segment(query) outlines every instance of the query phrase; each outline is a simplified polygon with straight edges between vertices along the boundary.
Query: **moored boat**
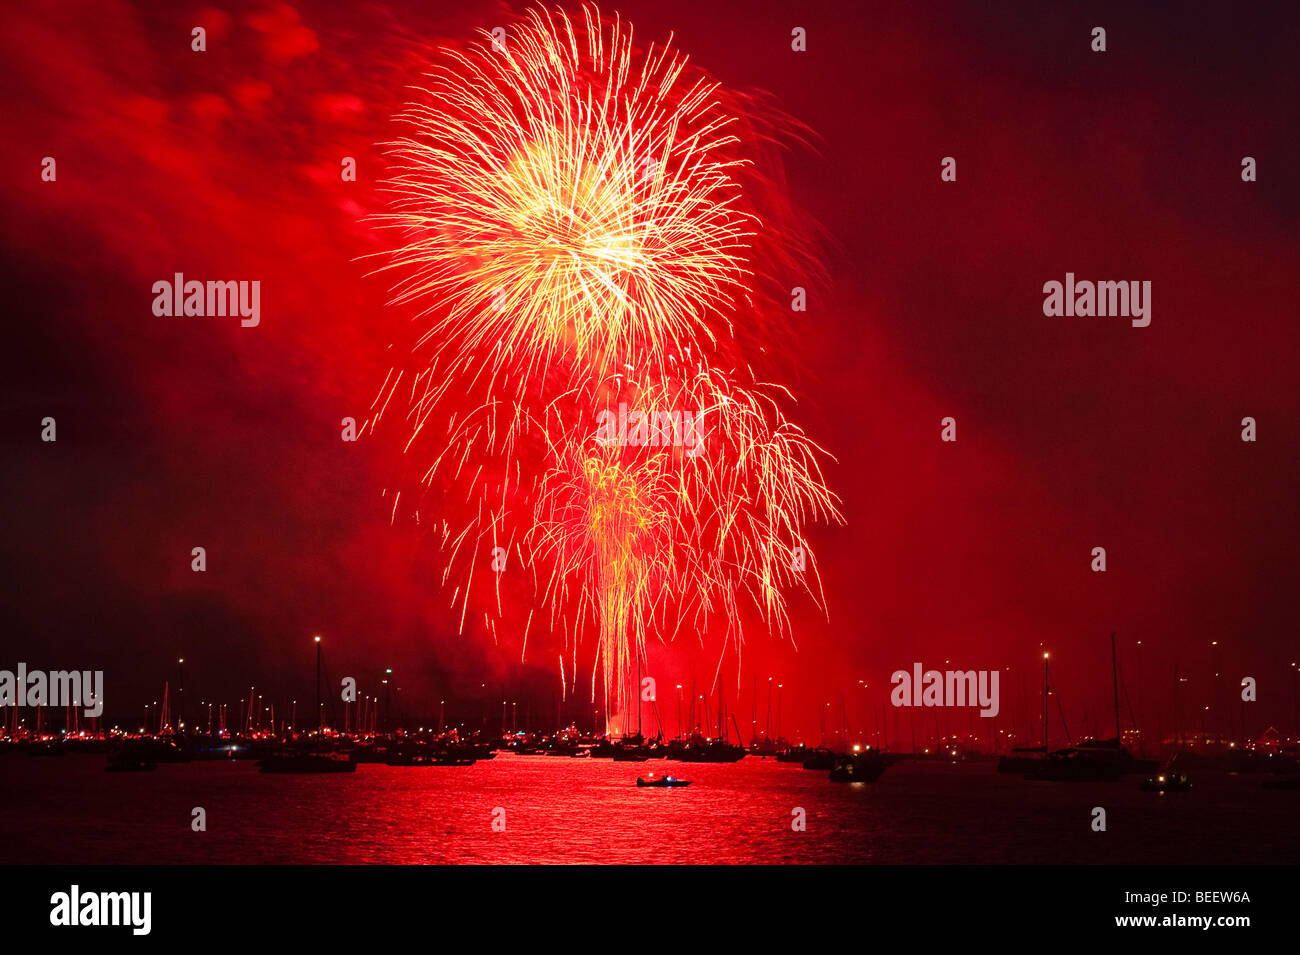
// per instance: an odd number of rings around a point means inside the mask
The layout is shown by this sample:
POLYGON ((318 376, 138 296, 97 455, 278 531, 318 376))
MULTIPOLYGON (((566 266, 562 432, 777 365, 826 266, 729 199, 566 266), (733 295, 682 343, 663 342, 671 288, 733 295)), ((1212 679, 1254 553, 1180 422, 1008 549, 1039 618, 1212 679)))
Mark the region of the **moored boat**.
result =
POLYGON ((1079 742, 1076 748, 1096 761, 1112 765, 1121 774, 1156 773, 1161 767, 1157 760, 1137 758, 1116 738, 1104 740, 1087 740, 1079 742))
POLYGON ((828 771, 836 768, 837 754, 827 748, 819 747, 814 749, 808 750, 802 763, 803 768, 809 770, 828 771))
POLYGON ((1074 747, 1051 752, 1032 772, 1026 773, 1025 779, 1070 782, 1117 781, 1121 774, 1119 768, 1112 763, 1096 759, 1086 752, 1074 747))
POLYGON ((1011 755, 1002 756, 998 759, 997 772, 1023 774, 1035 771, 1042 763, 1046 756, 1046 747, 1018 747, 1013 749, 1011 755))
POLYGON ((867 751, 836 757, 834 767, 830 770, 829 779, 833 782, 875 782, 893 762, 874 750, 867 751))
POLYGON ((1165 792, 1180 792, 1189 790, 1193 787, 1185 774, 1164 773, 1145 779, 1141 785, 1142 791, 1165 792))
POLYGON ((357 763, 347 753, 288 751, 266 755, 258 764, 261 773, 301 774, 347 773, 355 772, 357 763))
POLYGON ((157 763, 148 747, 137 744, 129 744, 109 755, 105 769, 110 772, 131 772, 154 771, 157 767, 157 763))

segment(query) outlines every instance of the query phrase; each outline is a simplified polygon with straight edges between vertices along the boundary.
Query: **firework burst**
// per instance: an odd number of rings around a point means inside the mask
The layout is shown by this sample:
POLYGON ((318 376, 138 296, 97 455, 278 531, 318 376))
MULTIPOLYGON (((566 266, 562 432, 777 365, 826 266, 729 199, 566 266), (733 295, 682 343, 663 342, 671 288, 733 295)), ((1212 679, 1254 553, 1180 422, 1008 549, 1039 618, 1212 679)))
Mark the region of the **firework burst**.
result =
POLYGON ((756 222, 741 209, 731 117, 717 104, 717 84, 686 76, 687 60, 666 46, 637 51, 631 27, 618 20, 604 26, 594 8, 585 7, 580 25, 563 13, 531 11, 499 47, 489 37, 467 52, 449 52, 449 62, 432 73, 426 103, 410 106, 401 118, 411 134, 388 145, 395 171, 384 187, 393 195, 393 214, 377 217, 380 225, 398 230, 406 241, 391 253, 389 267, 402 273, 393 301, 419 303, 435 353, 472 373, 485 373, 496 393, 520 393, 558 368, 564 382, 604 377, 630 363, 656 374, 685 349, 701 350, 728 336, 728 321, 747 281, 746 252, 756 222))
POLYGON ((742 606, 753 606, 768 631, 788 633, 787 590, 804 589, 820 604, 821 588, 806 529, 814 521, 839 520, 838 501, 823 482, 821 449, 780 411, 783 389, 755 384, 745 349, 773 325, 754 289, 753 263, 781 257, 748 206, 737 176, 748 165, 733 130, 753 128, 719 106, 720 90, 668 46, 637 49, 630 26, 584 6, 581 19, 533 10, 498 48, 489 35, 467 52, 448 51, 424 96, 401 116, 411 135, 392 144, 391 213, 376 220, 402 237, 385 267, 398 275, 392 302, 417 305, 411 368, 392 370, 372 408, 372 428, 395 402, 411 428, 407 445, 424 486, 443 490, 437 531, 446 560, 443 578, 464 628, 472 600, 483 603, 487 628, 503 616, 500 573, 489 576, 496 598, 483 594, 486 549, 511 551, 534 580, 535 602, 523 627, 525 649, 537 607, 569 644, 576 672, 579 643, 596 635, 591 694, 603 683, 607 708, 625 707, 628 672, 643 655, 648 636, 671 640, 684 630, 722 633, 725 654, 742 643, 742 606), (610 440, 608 415, 628 406, 641 415, 637 433, 610 440))

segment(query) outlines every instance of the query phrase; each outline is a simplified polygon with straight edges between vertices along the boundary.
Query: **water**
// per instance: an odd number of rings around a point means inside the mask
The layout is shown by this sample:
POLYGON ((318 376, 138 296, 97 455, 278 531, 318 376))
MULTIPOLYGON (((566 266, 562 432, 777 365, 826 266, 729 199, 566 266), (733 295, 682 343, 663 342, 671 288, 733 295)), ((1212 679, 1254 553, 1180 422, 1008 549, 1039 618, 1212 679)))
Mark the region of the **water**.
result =
POLYGON ((1300 793, 1262 790, 1259 776, 1205 775, 1188 794, 1141 793, 1136 778, 1108 784, 1037 783, 995 773, 992 763, 905 762, 892 766, 877 784, 832 784, 823 773, 750 757, 737 764, 691 765, 660 761, 639 764, 506 755, 468 767, 405 768, 363 763, 354 775, 263 775, 249 762, 204 762, 161 766, 153 773, 105 773, 103 756, 39 758, 10 754, 0 757, 0 862, 88 864, 313 863, 1110 863, 1300 863, 1300 793), (692 787, 673 790, 637 789, 635 778, 652 772, 691 779, 692 787), (198 805, 207 810, 207 832, 190 831, 191 810, 198 805), (1107 810, 1107 832, 1091 831, 1092 808, 1107 810), (794 808, 806 810, 807 831, 791 830, 794 808), (492 831, 493 811, 505 809, 506 831, 492 831))

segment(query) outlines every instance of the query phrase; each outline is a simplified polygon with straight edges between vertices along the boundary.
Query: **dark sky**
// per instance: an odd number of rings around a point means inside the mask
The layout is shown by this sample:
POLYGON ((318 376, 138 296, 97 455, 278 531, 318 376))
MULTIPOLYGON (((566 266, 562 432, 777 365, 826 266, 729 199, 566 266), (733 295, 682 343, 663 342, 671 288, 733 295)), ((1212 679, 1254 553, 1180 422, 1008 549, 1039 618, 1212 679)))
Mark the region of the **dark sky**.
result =
MULTIPOLYGON (((797 649, 751 630, 739 671, 727 666, 728 693, 772 676, 787 683, 787 729, 814 730, 818 704, 850 692, 849 719, 886 702, 888 673, 912 665, 1007 669, 1004 705, 1033 710, 1040 644, 1050 649, 1071 728, 1109 707, 1108 633, 1117 631, 1134 707, 1167 731, 1176 661, 1188 676, 1189 707, 1211 702, 1212 640, 1221 642, 1224 696, 1242 674, 1258 678, 1261 698, 1247 726, 1291 725, 1294 687, 1298 439, 1297 131, 1299 17, 1292 4, 1182 5, 1138 15, 1122 4, 687 3, 612 3, 647 40, 668 37, 731 89, 760 90, 817 135, 814 147, 788 150, 785 173, 795 210, 819 234, 824 286, 816 287, 782 377, 800 399, 795 417, 836 458, 827 479, 844 500, 845 527, 816 532, 830 620, 802 600, 791 604, 797 649), (1072 272, 1080 278, 1151 281, 1153 322, 1044 317, 1042 285, 1072 272), (957 418, 958 443, 939 443, 940 418, 957 418), (1241 157, 1258 159, 1259 182, 1241 182, 1241 157), (1091 27, 1107 28, 1107 53, 1089 51, 1091 27), (1092 547, 1107 548, 1108 573, 1089 571, 1092 547), (957 158, 958 182, 940 182, 941 157, 957 158), (791 27, 808 29, 808 52, 790 51, 791 27), (1245 415, 1258 420, 1258 442, 1239 440, 1245 415)), ((436 557, 418 528, 388 523, 394 436, 343 444, 339 418, 364 415, 389 363, 385 351, 403 317, 361 257, 383 247, 360 217, 380 210, 381 142, 432 47, 510 20, 498 3, 234 4, 224 12, 189 4, 7 4, 0 16, 6 124, 0 228, 9 314, 3 396, 2 666, 105 669, 109 712, 137 714, 185 655, 191 695, 233 700, 253 682, 277 699, 310 692, 313 633, 325 633, 331 676, 358 675, 365 691, 392 665, 413 710, 432 712, 440 695, 477 700, 480 681, 548 705, 559 678, 544 639, 521 669, 516 639, 458 630, 436 557), (178 271, 192 278, 261 280, 263 324, 153 316, 151 284, 178 271), (340 182, 340 157, 358 157, 359 182, 340 182), (207 547, 208 573, 189 572, 194 545, 207 547), (190 52, 193 25, 208 28, 208 52, 190 52), (58 443, 39 441, 44 416, 58 419, 58 443), (39 181, 43 156, 57 158, 57 183, 39 181)), ((716 649, 688 642, 650 652, 661 685, 711 676, 716 649)), ((814 287, 811 275, 768 280, 814 287)))

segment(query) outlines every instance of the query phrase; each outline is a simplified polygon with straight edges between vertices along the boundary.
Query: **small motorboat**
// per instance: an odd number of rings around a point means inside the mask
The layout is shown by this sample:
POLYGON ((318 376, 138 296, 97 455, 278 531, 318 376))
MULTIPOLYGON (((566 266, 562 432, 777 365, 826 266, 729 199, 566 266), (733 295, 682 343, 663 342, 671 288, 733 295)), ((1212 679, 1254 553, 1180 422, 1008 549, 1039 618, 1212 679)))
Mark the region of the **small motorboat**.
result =
POLYGON ((637 782, 637 787, 669 788, 690 786, 691 782, 668 775, 668 776, 646 778, 638 777, 637 782))
POLYGON ((1142 791, 1157 792, 1178 792, 1190 790, 1191 784, 1186 775, 1182 774, 1165 773, 1145 779, 1141 786, 1142 791))

